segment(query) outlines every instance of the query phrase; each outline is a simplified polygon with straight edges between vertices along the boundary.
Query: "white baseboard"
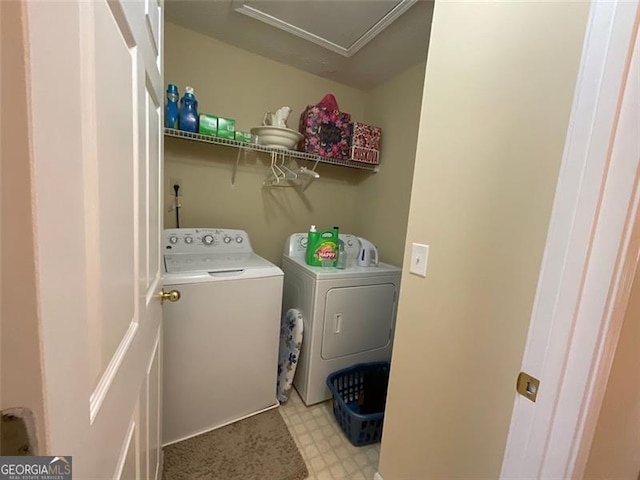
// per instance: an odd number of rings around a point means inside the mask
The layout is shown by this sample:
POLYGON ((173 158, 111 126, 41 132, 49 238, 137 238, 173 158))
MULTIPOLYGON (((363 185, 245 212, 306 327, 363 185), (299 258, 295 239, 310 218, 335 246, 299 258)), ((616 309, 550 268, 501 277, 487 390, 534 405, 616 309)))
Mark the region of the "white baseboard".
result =
POLYGON ((381 476, 379 472, 375 472, 373 480, 383 480, 383 477, 381 476))

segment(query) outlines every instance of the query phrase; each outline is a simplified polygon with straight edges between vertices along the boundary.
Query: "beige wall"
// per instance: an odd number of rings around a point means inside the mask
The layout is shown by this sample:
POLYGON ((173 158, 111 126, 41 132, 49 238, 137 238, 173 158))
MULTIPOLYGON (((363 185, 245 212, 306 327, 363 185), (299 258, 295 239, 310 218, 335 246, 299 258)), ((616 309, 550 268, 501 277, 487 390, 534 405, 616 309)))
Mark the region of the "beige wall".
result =
POLYGON ((397 326, 379 470, 385 480, 456 478, 498 478, 512 410, 515 380, 521 361, 559 165, 563 150, 589 5, 585 2, 436 2, 423 98, 397 326), (409 275, 406 268, 411 241, 430 245, 427 279, 409 275))
POLYGON ((46 452, 45 418, 39 338, 39 325, 35 281, 34 243, 31 204, 30 144, 28 135, 29 121, 27 111, 27 76, 24 37, 26 30, 24 13, 20 2, 0 2, 1 62, 2 79, 0 93, 2 108, 0 114, 1 135, 0 152, 2 175, 0 181, 1 231, 1 252, 0 353, 0 409, 25 408, 32 410, 35 418, 37 439, 40 453, 46 452))
MULTIPOLYGON (((261 123, 264 112, 286 104, 293 108, 288 125, 296 130, 299 116, 307 104, 318 102, 327 92, 335 95, 342 110, 351 113, 353 119, 383 127, 383 137, 380 172, 376 174, 344 167, 319 164, 317 170, 322 176, 303 193, 296 189, 261 188, 271 158, 265 155, 248 154, 242 156, 234 186, 230 182, 238 150, 166 138, 165 146, 165 228, 175 227, 175 212, 169 212, 171 201, 171 179, 181 179, 183 194, 181 216, 181 227, 218 226, 248 230, 256 252, 276 263, 280 262, 284 241, 290 233, 307 230, 310 224, 326 227, 339 224, 341 231, 368 237, 379 246, 382 260, 400 265, 402 261, 424 71, 424 64, 413 67, 369 92, 363 91, 318 77, 250 53, 167 22, 165 49, 165 82, 178 84, 181 90, 188 84, 195 88, 200 111, 235 118, 239 129, 246 130, 261 123)), ((300 165, 312 167, 312 163, 301 161, 300 165)))
POLYGON ((368 177, 358 186, 356 200, 357 206, 356 230, 361 235, 375 242, 383 261, 397 265, 402 265, 412 182, 425 67, 424 63, 413 67, 368 92, 365 114, 365 122, 381 127, 383 131, 381 154, 382 161, 379 173, 368 177))
MULTIPOLYGON (((290 233, 307 230, 312 222, 321 227, 339 225, 342 231, 356 233, 356 186, 373 174, 340 166, 318 165, 318 172, 323 176, 302 194, 296 189, 262 189, 270 158, 265 155, 249 154, 242 159, 235 186, 231 185, 232 170, 238 150, 167 138, 165 145, 165 193, 169 193, 170 178, 182 179, 183 190, 181 227, 224 227, 248 230, 256 252, 279 264, 285 239, 290 233)), ((238 129, 245 130, 260 125, 265 111, 271 111, 285 104, 294 108, 287 126, 296 129, 300 113, 308 104, 318 102, 327 92, 335 95, 342 110, 351 113, 354 119, 364 119, 366 94, 362 91, 320 78, 228 45, 167 22, 165 45, 165 82, 178 84, 182 93, 186 85, 194 86, 200 111, 235 118, 238 129)), ((174 212, 167 212, 170 198, 165 194, 165 228, 175 227, 174 212)))
POLYGON ((598 421, 585 472, 584 479, 599 479, 634 480, 640 477, 640 388, 637 383, 640 370, 640 307, 640 270, 638 270, 635 277, 628 306, 622 328, 598 421))

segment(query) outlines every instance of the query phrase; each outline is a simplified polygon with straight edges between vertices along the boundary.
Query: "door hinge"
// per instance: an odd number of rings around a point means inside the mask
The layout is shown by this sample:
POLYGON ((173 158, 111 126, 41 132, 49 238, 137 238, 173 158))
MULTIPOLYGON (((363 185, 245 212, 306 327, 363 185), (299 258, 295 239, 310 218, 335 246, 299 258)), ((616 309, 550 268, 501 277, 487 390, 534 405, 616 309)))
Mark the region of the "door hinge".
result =
POLYGON ((540 381, 536 378, 524 372, 520 372, 518 376, 517 381, 516 389, 518 393, 533 402, 536 402, 537 394, 539 389, 540 381))

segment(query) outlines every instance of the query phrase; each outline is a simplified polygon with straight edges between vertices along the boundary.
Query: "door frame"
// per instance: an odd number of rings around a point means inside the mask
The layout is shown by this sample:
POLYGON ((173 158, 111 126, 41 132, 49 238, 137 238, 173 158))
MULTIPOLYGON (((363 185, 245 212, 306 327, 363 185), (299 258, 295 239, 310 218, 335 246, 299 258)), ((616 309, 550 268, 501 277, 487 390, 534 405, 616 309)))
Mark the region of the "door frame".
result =
POLYGON ((636 52, 633 61, 637 70, 639 61, 638 29, 640 13, 638 1, 594 2, 591 6, 568 132, 521 370, 541 380, 536 403, 516 394, 500 478, 581 478, 586 464, 640 253, 640 142, 614 136, 625 123, 640 126, 637 113, 633 116, 631 95, 622 96, 626 87, 638 97, 640 85, 631 83, 630 69, 634 42, 636 52))

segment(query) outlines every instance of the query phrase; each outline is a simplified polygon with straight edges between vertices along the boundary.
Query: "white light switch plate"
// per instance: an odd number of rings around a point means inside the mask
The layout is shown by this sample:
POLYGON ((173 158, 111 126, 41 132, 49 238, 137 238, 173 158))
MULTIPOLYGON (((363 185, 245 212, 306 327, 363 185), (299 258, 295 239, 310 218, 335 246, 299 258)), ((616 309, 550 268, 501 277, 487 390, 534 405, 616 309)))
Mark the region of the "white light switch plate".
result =
POLYGON ((424 277, 426 277, 427 263, 428 258, 429 246, 424 244, 412 243, 411 261, 410 270, 411 273, 424 277))

